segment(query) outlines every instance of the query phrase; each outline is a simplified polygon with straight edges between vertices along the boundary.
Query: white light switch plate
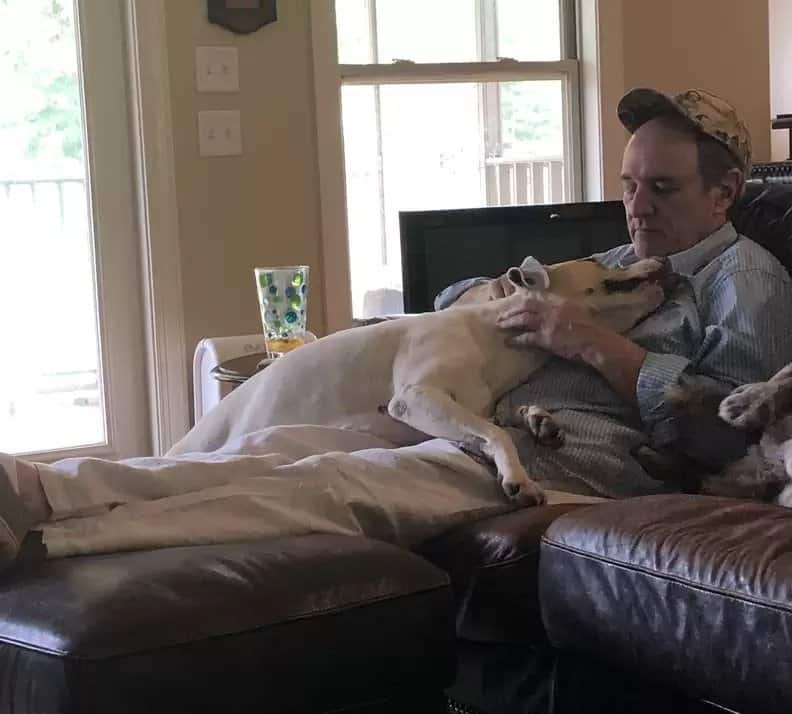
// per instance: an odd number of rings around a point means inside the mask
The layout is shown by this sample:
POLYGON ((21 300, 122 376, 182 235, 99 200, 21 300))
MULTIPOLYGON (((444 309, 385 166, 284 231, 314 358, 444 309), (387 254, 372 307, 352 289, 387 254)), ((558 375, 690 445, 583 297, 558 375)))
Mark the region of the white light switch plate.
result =
POLYGON ((239 82, 239 70, 238 49, 234 46, 225 46, 215 47, 201 46, 196 48, 196 83, 198 92, 238 92, 240 87, 239 82))
POLYGON ((242 155, 241 121, 240 110, 225 110, 223 111, 198 111, 199 151, 201 157, 227 156, 242 155))

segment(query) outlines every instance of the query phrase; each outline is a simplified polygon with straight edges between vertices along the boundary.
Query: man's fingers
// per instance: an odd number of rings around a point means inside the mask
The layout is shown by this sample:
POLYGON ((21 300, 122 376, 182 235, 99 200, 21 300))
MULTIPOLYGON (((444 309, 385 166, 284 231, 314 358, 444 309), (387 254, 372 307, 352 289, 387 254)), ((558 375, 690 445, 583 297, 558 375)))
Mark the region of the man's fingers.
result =
POLYGON ((542 323, 542 318, 538 313, 523 310, 515 312, 513 311, 498 316, 496 323, 499 328, 506 329, 525 329, 534 330, 539 328, 542 323))
POLYGON ((512 316, 519 313, 526 312, 536 313, 541 312, 546 312, 550 309, 548 300, 540 294, 532 291, 521 295, 519 300, 515 301, 510 305, 504 306, 503 311, 498 315, 499 319, 512 316))
POLYGON ((521 333, 521 334, 509 337, 506 339, 505 343, 508 347, 521 348, 543 346, 540 342, 541 338, 539 333, 531 332, 521 333))
POLYGON ((519 306, 513 306, 498 313, 496 320, 499 322, 522 315, 538 315, 539 311, 529 304, 524 304, 519 306))

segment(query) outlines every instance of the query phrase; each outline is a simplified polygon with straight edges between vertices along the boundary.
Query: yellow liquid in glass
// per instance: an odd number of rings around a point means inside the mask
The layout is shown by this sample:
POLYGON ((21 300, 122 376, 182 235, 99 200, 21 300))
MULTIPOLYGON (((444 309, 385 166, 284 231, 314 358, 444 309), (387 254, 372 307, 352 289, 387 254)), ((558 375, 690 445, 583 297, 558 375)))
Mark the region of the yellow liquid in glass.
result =
POLYGON ((293 338, 267 340, 267 347, 269 352, 276 352, 285 353, 305 344, 303 337, 291 337, 293 338))

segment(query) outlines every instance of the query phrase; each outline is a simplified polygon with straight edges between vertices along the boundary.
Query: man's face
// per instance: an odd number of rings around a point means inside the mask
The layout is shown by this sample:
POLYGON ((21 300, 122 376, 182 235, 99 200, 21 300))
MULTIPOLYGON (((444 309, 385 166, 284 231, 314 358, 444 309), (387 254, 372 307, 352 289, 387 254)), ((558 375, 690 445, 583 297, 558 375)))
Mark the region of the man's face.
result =
POLYGON ((697 146, 694 140, 668 128, 656 120, 651 120, 639 128, 632 136, 625 150, 622 165, 623 198, 629 232, 636 255, 640 258, 669 255, 689 248, 723 225, 728 201, 724 201, 722 187, 705 188, 699 171, 697 146))

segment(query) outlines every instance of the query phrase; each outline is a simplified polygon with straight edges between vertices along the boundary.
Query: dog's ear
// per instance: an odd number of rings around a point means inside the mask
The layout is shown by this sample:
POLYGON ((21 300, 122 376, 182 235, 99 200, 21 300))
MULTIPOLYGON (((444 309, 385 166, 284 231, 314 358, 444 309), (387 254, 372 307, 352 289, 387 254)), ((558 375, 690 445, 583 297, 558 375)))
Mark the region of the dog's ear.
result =
POLYGON ((507 277, 510 282, 517 287, 538 290, 544 290, 549 288, 550 282, 549 276, 541 263, 531 255, 524 259, 519 268, 510 268, 507 272, 507 277))

